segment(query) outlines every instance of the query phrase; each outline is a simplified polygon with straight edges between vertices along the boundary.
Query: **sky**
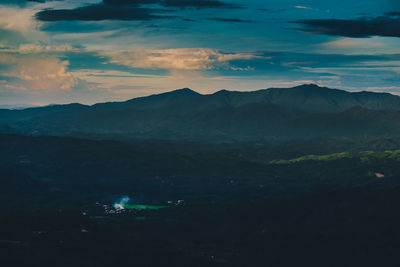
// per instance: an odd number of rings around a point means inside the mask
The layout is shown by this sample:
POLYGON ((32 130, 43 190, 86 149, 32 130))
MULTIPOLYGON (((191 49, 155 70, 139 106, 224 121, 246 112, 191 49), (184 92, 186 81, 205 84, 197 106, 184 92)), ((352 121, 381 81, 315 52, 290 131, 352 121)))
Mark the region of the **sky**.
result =
POLYGON ((362 1, 330 0, 142 0, 0 0, 0 106, 8 105, 13 106, 59 104, 77 102, 87 104, 112 101, 119 101, 184 88, 190 88, 201 93, 212 93, 222 89, 245 91, 274 87, 290 87, 306 83, 352 91, 364 90, 400 94, 400 0, 366 0, 362 1))

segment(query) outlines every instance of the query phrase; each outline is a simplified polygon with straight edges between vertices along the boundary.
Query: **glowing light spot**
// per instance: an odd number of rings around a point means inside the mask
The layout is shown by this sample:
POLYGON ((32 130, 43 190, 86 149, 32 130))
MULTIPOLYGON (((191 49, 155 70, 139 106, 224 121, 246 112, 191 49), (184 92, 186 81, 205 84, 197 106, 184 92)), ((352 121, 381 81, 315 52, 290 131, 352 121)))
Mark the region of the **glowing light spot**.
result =
POLYGON ((118 202, 114 203, 113 207, 117 210, 124 210, 125 208, 124 206, 129 203, 130 199, 130 197, 128 196, 123 196, 118 202))

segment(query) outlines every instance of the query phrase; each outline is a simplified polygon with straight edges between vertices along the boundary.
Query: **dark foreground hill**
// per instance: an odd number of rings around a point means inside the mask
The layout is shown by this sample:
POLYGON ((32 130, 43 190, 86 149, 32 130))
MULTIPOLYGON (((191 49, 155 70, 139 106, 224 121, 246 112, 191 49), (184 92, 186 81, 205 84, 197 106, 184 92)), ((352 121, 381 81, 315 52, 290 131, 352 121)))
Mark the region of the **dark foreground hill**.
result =
POLYGON ((92 138, 133 139, 186 140, 190 141, 213 142, 255 141, 270 142, 320 138, 354 139, 382 137, 395 137, 400 135, 400 97, 384 93, 360 92, 354 93, 310 85, 304 85, 291 88, 275 88, 250 92, 232 92, 224 90, 208 95, 201 95, 189 89, 182 89, 167 93, 134 99, 124 102, 105 103, 88 106, 78 104, 60 105, 20 110, 0 110, 0 132, 40 135, 70 136, 92 138))
POLYGON ((0 255, 3 266, 134 266, 215 267, 232 266, 236 267, 259 266, 325 266, 332 267, 399 266, 400 259, 398 251, 400 215, 398 208, 400 201, 400 141, 387 139, 371 141, 368 146, 379 146, 392 151, 365 151, 363 144, 332 140, 318 143, 299 143, 277 147, 254 144, 202 144, 167 142, 138 142, 129 144, 117 141, 101 141, 59 137, 34 137, 11 135, 0 135, 0 255), (130 196, 133 204, 163 205, 165 209, 122 213, 107 213, 103 205, 110 206, 123 195, 130 196))
POLYGON ((271 146, 256 144, 203 144, 176 142, 141 142, 127 143, 116 141, 101 141, 59 137, 36 137, 12 135, 0 135, 0 201, 3 210, 16 208, 20 206, 45 207, 54 207, 72 204, 70 198, 77 202, 102 200, 123 194, 136 196, 143 201, 165 202, 170 199, 185 199, 191 202, 215 202, 223 199, 223 202, 238 202, 260 197, 283 197, 321 189, 354 188, 372 185, 374 187, 400 185, 400 140, 375 140, 368 143, 352 143, 347 141, 323 140, 312 144, 299 142, 280 146, 271 146), (373 173, 383 173, 387 179, 380 180, 375 177, 373 173), (31 199, 27 204, 23 198, 31 199), (47 201, 51 197, 55 201, 47 201))

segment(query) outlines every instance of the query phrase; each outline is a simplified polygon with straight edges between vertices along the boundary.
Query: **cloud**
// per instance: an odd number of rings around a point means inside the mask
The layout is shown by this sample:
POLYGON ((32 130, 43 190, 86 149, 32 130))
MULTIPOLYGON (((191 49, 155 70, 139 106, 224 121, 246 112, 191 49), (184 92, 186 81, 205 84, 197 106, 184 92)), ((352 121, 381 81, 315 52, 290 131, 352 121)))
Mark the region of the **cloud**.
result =
POLYGON ((31 54, 23 55, 16 53, 0 53, 0 65, 5 69, 2 73, 2 77, 10 79, 9 86, 22 90, 39 91, 46 91, 69 90, 75 85, 76 81, 72 74, 68 72, 68 68, 69 62, 66 60, 60 60, 59 58, 52 56, 31 54))
POLYGON ((180 48, 178 49, 152 50, 130 51, 119 51, 106 54, 110 59, 111 63, 137 68, 150 69, 183 70, 196 70, 225 69, 230 69, 234 71, 235 67, 230 65, 230 61, 241 60, 248 60, 260 58, 266 58, 252 53, 226 53, 218 50, 205 48, 180 48))
POLYGON ((162 1, 159 1, 160 4, 167 7, 171 7, 186 8, 190 7, 197 8, 236 8, 243 8, 243 6, 233 4, 224 2, 217 0, 166 0, 162 1))
POLYGON ((241 23, 250 23, 254 21, 248 20, 246 20, 234 18, 208 18, 208 20, 223 22, 241 23))
POLYGON ((161 19, 174 18, 174 16, 159 15, 162 13, 170 12, 173 10, 150 7, 143 7, 143 5, 152 5, 156 4, 162 7, 175 8, 195 8, 199 9, 206 8, 241 8, 241 6, 223 2, 218 0, 104 0, 100 3, 83 6, 72 9, 49 9, 40 11, 36 14, 36 18, 41 21, 71 21, 78 20, 89 21, 112 20, 133 20, 142 21, 156 19, 161 19))
POLYGON ((61 0, 2 0, 1 3, 3 5, 10 5, 23 6, 27 4, 28 3, 33 3, 31 2, 37 3, 41 3, 57 1, 63 1, 61 0))
POLYGON ((327 54, 338 53, 349 55, 359 55, 361 50, 365 54, 375 55, 382 54, 387 54, 399 52, 397 48, 391 49, 388 45, 389 41, 393 41, 392 44, 400 44, 400 40, 391 38, 393 40, 387 40, 391 37, 377 37, 376 36, 369 38, 354 38, 344 37, 336 38, 332 40, 318 45, 316 52, 321 53, 327 54))
POLYGON ((68 90, 72 88, 75 83, 75 79, 73 78, 72 74, 67 72, 67 68, 69 63, 68 61, 62 61, 56 58, 25 58, 21 61, 18 61, 14 70, 8 74, 14 76, 22 80, 28 89, 37 90, 68 90))
POLYGON ((400 11, 396 12, 389 12, 385 13, 385 15, 390 16, 400 16, 400 11))
POLYGON ((137 5, 150 4, 154 4, 159 2, 159 0, 103 0, 103 4, 106 5, 124 6, 131 5, 137 5))
POLYGON ((305 6, 298 5, 294 7, 298 9, 303 9, 312 10, 313 8, 306 6, 305 6))
POLYGON ((234 4, 228 3, 218 0, 103 0, 103 4, 108 5, 120 6, 135 5, 156 4, 167 7, 182 8, 199 8, 197 9, 206 8, 242 8, 242 6, 234 4))
POLYGON ((321 19, 299 20, 293 22, 303 26, 300 30, 307 33, 318 34, 332 35, 359 38, 365 38, 375 36, 400 37, 400 16, 393 14, 397 14, 397 12, 392 12, 386 15, 372 18, 366 17, 351 20, 337 19, 321 19))
POLYGON ((103 31, 91 32, 65 33, 57 34, 53 35, 53 39, 58 40, 68 41, 77 40, 96 40, 96 38, 104 38, 111 37, 121 31, 119 30, 111 30, 109 31, 103 31))
POLYGON ((34 21, 33 17, 36 11, 31 9, 24 9, 8 7, 0 7, 0 28, 4 29, 9 30, 17 31, 26 34, 30 32, 35 31, 40 24, 34 21))
POLYGON ((164 9, 145 8, 134 6, 124 6, 122 7, 114 5, 95 4, 72 9, 44 10, 37 13, 36 18, 41 21, 69 21, 80 20, 89 21, 112 20, 133 20, 142 21, 147 20, 167 18, 172 18, 169 16, 158 15, 158 13, 164 13, 169 11, 164 9))
POLYGON ((24 8, 12 7, 0 6, 0 45, 16 45, 22 42, 33 42, 41 40, 47 40, 47 35, 39 30, 42 23, 35 20, 34 15, 37 11, 32 9, 24 8))
POLYGON ((68 44, 54 45, 47 45, 35 43, 34 44, 30 43, 26 44, 20 44, 20 45, 17 51, 21 54, 43 53, 60 52, 64 52, 79 51, 79 49, 68 44))

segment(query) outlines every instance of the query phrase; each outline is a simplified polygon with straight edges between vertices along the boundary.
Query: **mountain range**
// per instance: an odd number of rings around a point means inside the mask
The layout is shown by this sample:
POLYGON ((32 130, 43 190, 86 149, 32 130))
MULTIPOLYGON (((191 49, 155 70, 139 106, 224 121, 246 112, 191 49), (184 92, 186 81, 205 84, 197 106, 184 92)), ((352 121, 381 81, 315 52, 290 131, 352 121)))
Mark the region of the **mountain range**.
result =
POLYGON ((69 136, 91 138, 181 140, 207 142, 284 142, 292 140, 323 138, 354 139, 384 137, 396 137, 400 135, 400 97, 389 93, 361 92, 350 92, 322 87, 312 84, 307 84, 290 88, 273 88, 248 92, 243 92, 222 90, 212 94, 203 95, 187 88, 145 97, 136 98, 123 102, 114 102, 102 103, 89 106, 80 104, 56 105, 18 110, 0 109, 0 133, 13 133, 35 135, 69 136))

